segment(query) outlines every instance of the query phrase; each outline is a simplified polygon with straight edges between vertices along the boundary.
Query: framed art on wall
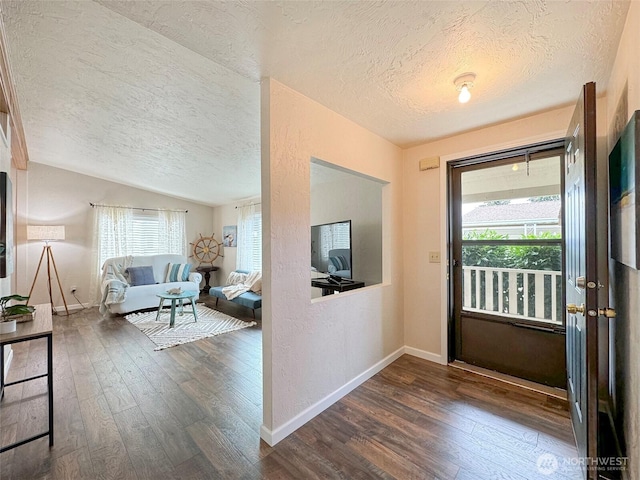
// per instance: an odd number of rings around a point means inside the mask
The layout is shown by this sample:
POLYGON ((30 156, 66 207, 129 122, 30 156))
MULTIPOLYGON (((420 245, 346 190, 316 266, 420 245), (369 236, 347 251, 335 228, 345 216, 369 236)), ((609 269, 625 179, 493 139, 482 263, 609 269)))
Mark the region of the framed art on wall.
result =
POLYGON ((226 247, 237 247, 237 225, 230 226, 223 226, 223 245, 226 247))
POLYGON ((6 172, 0 172, 0 278, 5 278, 13 273, 13 219, 12 188, 11 181, 6 172))
POLYGON ((622 132, 620 137, 609 156, 610 206, 611 228, 611 257, 617 261, 635 269, 640 269, 640 236, 639 227, 640 217, 639 212, 640 202, 638 187, 640 183, 640 169, 636 168, 636 163, 640 158, 640 111, 636 111, 622 132))

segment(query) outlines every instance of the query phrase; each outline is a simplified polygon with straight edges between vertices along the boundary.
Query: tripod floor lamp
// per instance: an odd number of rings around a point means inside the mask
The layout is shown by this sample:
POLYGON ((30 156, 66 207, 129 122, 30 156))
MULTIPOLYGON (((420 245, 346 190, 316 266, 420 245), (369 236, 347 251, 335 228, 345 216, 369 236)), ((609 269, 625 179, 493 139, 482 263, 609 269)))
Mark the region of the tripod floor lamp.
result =
POLYGON ((29 294, 30 298, 34 289, 43 260, 46 254, 47 278, 48 276, 47 284, 49 297, 53 313, 56 314, 55 310, 53 310, 52 287, 51 268, 52 265, 67 315, 69 315, 67 304, 61 284, 52 250, 49 242, 65 239, 65 226, 45 226, 27 225, 27 240, 39 240, 45 242, 31 288, 29 294))

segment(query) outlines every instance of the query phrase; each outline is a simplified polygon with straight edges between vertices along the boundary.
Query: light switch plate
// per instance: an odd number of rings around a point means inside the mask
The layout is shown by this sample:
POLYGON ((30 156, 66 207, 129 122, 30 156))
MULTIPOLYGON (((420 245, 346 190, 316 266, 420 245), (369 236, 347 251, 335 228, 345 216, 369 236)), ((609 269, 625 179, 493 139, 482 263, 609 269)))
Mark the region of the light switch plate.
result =
POLYGON ((429 254, 429 263, 440 263, 440 252, 438 251, 430 251, 429 254))

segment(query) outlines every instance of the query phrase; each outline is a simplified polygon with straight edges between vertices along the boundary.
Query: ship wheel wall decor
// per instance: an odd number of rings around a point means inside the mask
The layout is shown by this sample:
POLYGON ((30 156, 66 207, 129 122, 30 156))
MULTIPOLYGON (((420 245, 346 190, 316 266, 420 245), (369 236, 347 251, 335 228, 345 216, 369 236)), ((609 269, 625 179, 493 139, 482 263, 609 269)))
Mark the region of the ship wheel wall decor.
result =
POLYGON ((218 242, 213 234, 209 237, 204 237, 200 233, 200 238, 194 242, 189 244, 192 245, 192 255, 189 257, 199 261, 198 266, 202 264, 212 264, 219 256, 224 257, 221 253, 221 249, 222 243, 218 242))

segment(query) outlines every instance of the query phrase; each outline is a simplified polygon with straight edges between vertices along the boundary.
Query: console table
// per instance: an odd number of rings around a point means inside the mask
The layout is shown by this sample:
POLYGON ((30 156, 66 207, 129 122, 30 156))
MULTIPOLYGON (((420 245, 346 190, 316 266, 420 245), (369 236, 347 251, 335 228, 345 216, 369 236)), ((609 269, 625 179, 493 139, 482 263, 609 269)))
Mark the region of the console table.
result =
POLYGON ((52 309, 50 304, 35 305, 34 317, 32 321, 18 323, 15 332, 0 335, 0 402, 4 397, 4 391, 5 387, 22 383, 40 378, 47 377, 48 403, 48 431, 30 437, 0 448, 0 453, 4 452, 45 436, 49 436, 49 446, 52 447, 54 442, 53 437, 53 362, 52 339, 52 309), (5 345, 34 340, 41 338, 47 338, 47 373, 37 375, 11 382, 5 383, 4 372, 4 353, 5 345))
POLYGON ((336 292, 344 292, 355 289, 362 288, 366 285, 363 281, 345 280, 339 283, 334 283, 329 281, 325 279, 311 279, 311 287, 322 288, 322 296, 330 295, 336 292))
POLYGON ((196 268, 196 271, 204 274, 205 286, 201 289, 200 294, 208 294, 210 289, 211 288, 209 284, 210 280, 210 272, 214 272, 220 269, 218 266, 200 266, 196 268))

